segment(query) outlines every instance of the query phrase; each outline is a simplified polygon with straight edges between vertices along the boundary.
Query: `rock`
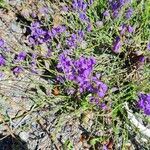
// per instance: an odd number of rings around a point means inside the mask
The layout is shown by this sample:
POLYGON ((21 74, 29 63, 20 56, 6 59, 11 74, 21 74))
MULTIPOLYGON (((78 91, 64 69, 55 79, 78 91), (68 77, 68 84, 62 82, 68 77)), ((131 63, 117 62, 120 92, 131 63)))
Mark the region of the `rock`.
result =
POLYGON ((87 42, 83 40, 81 43, 81 47, 82 49, 86 49, 87 47, 87 42))
POLYGON ((14 110, 16 109, 8 108, 7 110, 7 114, 10 118, 14 118, 16 115, 18 111, 14 110))
POLYGON ((28 133, 24 131, 19 133, 19 136, 23 141, 27 142, 29 138, 29 133, 28 133))
POLYGON ((20 35, 23 31, 19 25, 14 22, 11 24, 11 27, 12 31, 17 32, 15 33, 20 33, 20 35))

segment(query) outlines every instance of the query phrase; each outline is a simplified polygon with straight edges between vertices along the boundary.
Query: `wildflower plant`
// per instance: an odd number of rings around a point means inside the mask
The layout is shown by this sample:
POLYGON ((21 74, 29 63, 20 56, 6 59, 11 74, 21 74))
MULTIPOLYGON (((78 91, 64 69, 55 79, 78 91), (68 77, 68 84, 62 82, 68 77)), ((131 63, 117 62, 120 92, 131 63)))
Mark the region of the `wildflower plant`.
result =
MULTIPOLYGON (((64 76, 59 76, 58 79, 59 80, 62 82, 66 82, 64 81, 67 80, 74 82, 77 86, 78 87, 77 92, 81 93, 82 94, 86 92, 89 92, 96 95, 98 98, 102 98, 104 97, 106 93, 108 88, 106 84, 105 84, 99 79, 99 75, 95 76, 93 76, 94 69, 95 63, 96 65, 96 61, 95 59, 91 57, 92 58, 86 58, 82 56, 78 59, 77 60, 73 60, 69 57, 64 55, 65 54, 61 54, 60 57, 58 65, 58 69, 64 73, 64 76)), ((75 92, 75 89, 74 90, 75 92)))
MULTIPOLYGON (((72 124, 72 121, 79 122, 77 126, 82 133, 78 138, 82 141, 86 141, 89 149, 127 149, 129 144, 134 147, 133 136, 136 136, 137 143, 144 135, 132 124, 134 124, 130 118, 126 105, 128 105, 131 113, 138 117, 138 122, 143 122, 150 123, 148 118, 150 114, 150 86, 149 82, 150 78, 150 66, 149 62, 150 52, 150 31, 149 26, 150 14, 149 1, 122 0, 75 0, 67 1, 62 2, 58 1, 44 1, 40 4, 41 1, 33 4, 26 4, 31 10, 28 15, 26 14, 18 19, 23 19, 24 23, 18 21, 20 25, 25 31, 22 36, 24 39, 19 43, 20 47, 16 47, 12 44, 9 44, 9 40, 3 35, 0 38, 0 79, 2 88, 0 87, 2 97, 11 98, 15 95, 14 99, 6 101, 10 102, 20 97, 22 101, 26 98, 25 105, 21 101, 21 105, 15 102, 24 112, 18 111, 15 117, 9 118, 4 106, 2 110, 5 122, 12 124, 11 120, 29 116, 29 121, 24 123, 27 125, 26 131, 32 127, 34 122, 43 127, 49 124, 48 129, 45 127, 43 131, 50 132, 49 137, 51 140, 51 146, 55 146, 58 140, 61 144, 62 148, 70 149, 67 144, 76 149, 77 142, 76 138, 67 137, 66 141, 64 140, 60 141, 58 136, 64 126, 72 124), (14 85, 15 90, 9 89, 8 93, 2 90, 12 87, 10 84, 15 80, 26 89, 21 90, 19 86, 14 85), (44 120, 50 120, 52 115, 54 117, 53 121, 41 125, 44 120), (26 109, 28 103, 33 105, 26 109), (87 137, 82 136, 86 131, 87 137), (11 80, 11 82, 6 82, 6 79, 11 80), (19 94, 15 93, 19 89, 19 94)), ((149 146, 149 140, 147 137, 147 144, 139 143, 145 148, 149 146)))

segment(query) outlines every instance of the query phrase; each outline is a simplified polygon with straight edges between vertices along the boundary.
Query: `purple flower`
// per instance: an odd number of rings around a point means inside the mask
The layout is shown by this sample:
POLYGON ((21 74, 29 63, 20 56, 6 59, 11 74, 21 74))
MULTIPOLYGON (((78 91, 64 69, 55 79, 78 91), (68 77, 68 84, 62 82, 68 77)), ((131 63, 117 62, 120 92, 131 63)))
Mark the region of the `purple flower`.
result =
POLYGON ((147 44, 147 48, 150 52, 150 42, 148 42, 147 44))
POLYGON ((19 66, 18 66, 14 68, 13 69, 13 73, 16 75, 21 74, 19 73, 23 72, 23 68, 19 66))
POLYGON ((40 28, 41 25, 40 22, 33 22, 32 24, 31 22, 31 27, 29 28, 33 29, 40 28))
POLYGON ((92 5, 94 2, 94 0, 88 0, 89 5, 92 5))
POLYGON ((131 33, 134 32, 134 28, 133 27, 129 25, 123 24, 120 28, 121 32, 120 33, 121 35, 125 35, 126 31, 127 32, 131 33))
POLYGON ((58 67, 59 71, 63 71, 67 79, 69 79, 70 75, 72 75, 72 70, 73 72, 72 68, 73 70, 72 63, 73 63, 70 57, 66 55, 63 53, 62 53, 59 58, 59 62, 57 66, 57 69, 58 67))
POLYGON ((51 38, 51 32, 47 30, 42 28, 41 25, 41 23, 39 22, 35 22, 33 23, 32 23, 30 28, 31 30, 31 34, 28 39, 30 44, 34 46, 35 45, 39 45, 44 43, 50 40, 51 38))
POLYGON ((86 22, 86 23, 90 23, 90 19, 88 17, 86 13, 87 11, 87 7, 93 3, 93 0, 90 0, 89 3, 89 4, 83 0, 73 0, 72 5, 74 10, 78 13, 79 17, 80 20, 86 22))
POLYGON ((114 18, 118 18, 119 16, 119 12, 120 11, 117 10, 113 11, 113 16, 114 18))
POLYGON ((109 10, 105 10, 107 11, 104 11, 103 15, 106 17, 109 17, 110 15, 109 10))
POLYGON ((4 66, 6 63, 6 61, 4 57, 0 54, 0 66, 4 66))
POLYGON ((97 76, 95 76, 92 78, 93 88, 94 88, 93 92, 96 94, 98 94, 96 95, 100 97, 98 98, 103 98, 105 95, 108 89, 107 85, 105 84, 101 81, 99 79, 97 76))
POLYGON ((145 61, 145 57, 142 55, 141 56, 140 55, 138 59, 140 62, 144 62, 145 61))
POLYGON ((77 32, 78 34, 77 35, 80 41, 81 40, 84 38, 84 31, 82 30, 78 30, 77 32))
POLYGON ((66 31, 66 27, 64 26, 56 26, 58 27, 53 27, 51 30, 51 36, 54 38, 62 33, 66 31))
POLYGON ((103 145, 103 149, 101 150, 108 150, 107 146, 105 145, 103 145))
POLYGON ((95 97, 90 97, 90 102, 93 103, 95 102, 95 97))
POLYGON ((92 27, 90 23, 89 22, 86 28, 86 29, 89 33, 92 29, 92 27))
POLYGON ((141 110, 143 110, 146 115, 150 115, 150 94, 141 94, 143 93, 139 94, 139 96, 138 105, 141 110))
POLYGON ((114 11, 118 9, 119 9, 120 6, 118 2, 116 1, 112 1, 114 0, 110 1, 110 5, 112 10, 114 11))
POLYGON ((99 99, 95 97, 90 97, 90 102, 94 104, 99 105, 99 99))
POLYGON ((36 13, 34 12, 32 12, 31 15, 32 18, 36 18, 36 13))
POLYGON ((133 33, 134 32, 134 28, 133 27, 129 25, 127 28, 127 29, 129 33, 133 33))
POLYGON ((68 46, 68 47, 72 49, 73 47, 73 49, 76 48, 79 43, 81 43, 82 39, 83 41, 84 36, 84 32, 82 30, 78 30, 76 34, 74 32, 71 36, 71 37, 68 38, 66 42, 68 46))
POLYGON ((77 0, 73 0, 72 5, 74 9, 77 9, 78 7, 78 1, 77 0))
POLYGON ((69 48, 76 48, 77 44, 77 38, 76 34, 73 33, 71 36, 71 37, 68 38, 66 42, 69 48))
POLYGON ((36 44, 34 39, 35 38, 30 36, 28 39, 28 40, 31 45, 35 45, 36 44))
POLYGON ((21 51, 18 55, 16 61, 23 61, 26 57, 26 52, 25 51, 21 51))
POLYGON ((112 12, 114 18, 115 18, 119 17, 120 13, 120 12, 123 6, 124 7, 128 2, 129 4, 130 0, 110 0, 109 2, 110 8, 112 12))
POLYGON ((79 12, 79 17, 81 21, 88 21, 88 17, 87 17, 86 13, 81 12, 80 14, 79 12))
POLYGON ((101 103, 100 106, 100 108, 104 109, 103 110, 107 109, 107 107, 105 103, 101 103))
POLYGON ((118 0, 119 6, 120 7, 122 7, 126 4, 130 2, 130 0, 118 0))
POLYGON ((128 8, 128 10, 127 10, 125 15, 127 19, 130 19, 133 13, 133 8, 128 8))
POLYGON ((122 45, 120 38, 120 37, 117 36, 113 45, 113 52, 118 53, 120 53, 122 45))
POLYGON ((52 53, 51 49, 48 49, 47 53, 45 57, 48 58, 51 56, 51 51, 52 53))
POLYGON ((118 4, 120 3, 114 0, 111 0, 110 2, 110 6, 113 11, 119 9, 120 5, 118 4))
POLYGON ((0 39, 0 47, 3 47, 4 45, 4 40, 2 39, 0 39))
POLYGON ((75 10, 80 11, 86 11, 87 7, 87 3, 82 0, 73 0, 72 5, 75 10))
POLYGON ((128 25, 124 24, 120 27, 121 32, 119 33, 122 35, 124 35, 127 30, 127 26, 128 25))

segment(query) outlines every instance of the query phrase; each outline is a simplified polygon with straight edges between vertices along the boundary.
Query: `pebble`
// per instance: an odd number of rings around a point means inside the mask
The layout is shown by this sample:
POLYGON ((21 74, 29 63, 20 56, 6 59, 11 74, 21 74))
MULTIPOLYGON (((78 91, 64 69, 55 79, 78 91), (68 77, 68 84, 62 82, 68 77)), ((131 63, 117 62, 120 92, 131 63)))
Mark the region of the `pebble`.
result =
POLYGON ((97 21, 96 24, 97 27, 103 27, 103 22, 101 21, 97 21))
POLYGON ((12 31, 16 32, 17 33, 22 33, 23 31, 19 25, 15 23, 12 23, 11 27, 12 31))
POLYGON ((82 41, 81 43, 81 47, 82 49, 86 49, 87 47, 87 42, 86 41, 82 41))
POLYGON ((27 142, 29 137, 29 133, 28 133, 24 131, 19 133, 19 137, 24 141, 27 142))

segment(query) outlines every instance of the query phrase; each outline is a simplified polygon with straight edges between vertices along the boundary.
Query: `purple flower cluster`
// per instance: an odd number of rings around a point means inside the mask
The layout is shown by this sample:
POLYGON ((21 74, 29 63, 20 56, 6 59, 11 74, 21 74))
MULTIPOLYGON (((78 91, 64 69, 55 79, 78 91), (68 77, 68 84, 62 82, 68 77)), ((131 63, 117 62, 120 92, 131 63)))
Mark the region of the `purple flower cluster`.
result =
POLYGON ((141 110, 143 110, 146 115, 150 115, 150 94, 141 94, 143 93, 139 94, 139 96, 138 105, 141 110))
POLYGON ((16 59, 16 62, 20 62, 24 60, 25 60, 26 56, 27 55, 25 51, 21 51, 21 53, 20 51, 16 59))
POLYGON ((113 49, 112 47, 113 52, 118 53, 122 52, 121 51, 122 46, 123 42, 122 42, 120 37, 121 36, 125 35, 127 33, 133 33, 134 32, 134 28, 133 27, 129 25, 123 24, 120 28, 120 34, 121 35, 116 37, 113 43, 113 49))
POLYGON ((54 27, 52 28, 50 34, 51 32, 51 37, 54 38, 55 38, 59 35, 66 31, 66 27, 64 26, 58 25, 60 26, 54 27))
MULTIPOLYGON (((22 52, 19 52, 15 60, 14 61, 15 65, 17 63, 20 63, 25 60, 25 59, 27 55, 28 54, 24 51, 20 51, 22 52)), ((22 71, 23 73, 23 67, 19 65, 20 66, 16 65, 17 66, 12 69, 13 73, 13 74, 17 75, 21 73, 22 71)))
POLYGON ((73 49, 77 47, 78 43, 79 43, 83 40, 84 36, 84 32, 82 30, 78 30, 80 31, 77 31, 77 34, 73 33, 67 40, 66 43, 69 48, 73 49))
POLYGON ((91 5, 94 3, 94 0, 88 0, 88 4, 91 5))
POLYGON ((121 24, 120 31, 120 35, 125 35, 127 33, 133 33, 134 32, 134 28, 133 27, 129 25, 123 24, 122 26, 121 24))
POLYGON ((51 36, 49 35, 51 35, 49 31, 47 29, 43 29, 41 26, 40 22, 35 22, 33 23, 32 23, 30 28, 31 32, 31 36, 30 34, 28 41, 29 39, 29 43, 32 45, 37 45, 42 44, 50 40, 51 36))
POLYGON ((96 93, 97 94, 99 98, 103 98, 105 95, 108 89, 107 85, 105 84, 100 80, 99 81, 100 76, 99 75, 95 75, 97 76, 92 77, 92 87, 89 88, 89 91, 93 93, 96 93))
MULTIPOLYGON (((20 52, 18 53, 20 54, 18 54, 16 59, 14 61, 15 64, 19 62, 22 62, 26 57, 26 52, 22 51, 20 52)), ((20 66, 15 65, 17 66, 13 68, 12 67, 12 72, 16 75, 17 75, 23 71, 23 68, 20 66)), ((1 54, 0 55, 0 66, 5 66, 6 65, 6 61, 5 57, 1 54)), ((5 44, 4 40, 0 39, 0 48, 8 50, 6 46, 5 48, 5 44)))
POLYGON ((113 44, 113 49, 112 47, 113 52, 118 53, 120 53, 122 46, 122 42, 119 36, 117 36, 113 44))
POLYGON ((58 70, 64 73, 64 76, 59 77, 59 81, 61 79, 62 82, 62 79, 72 81, 78 86, 78 90, 81 94, 85 92, 89 92, 94 94, 100 98, 103 98, 105 95, 107 91, 107 85, 103 83, 103 82, 99 80, 99 76, 93 76, 94 67, 96 63, 95 59, 93 57, 87 58, 83 56, 76 60, 71 59, 69 56, 63 53, 64 54, 61 54, 59 58, 59 62, 57 66, 58 70))
POLYGON ((53 27, 51 30, 51 31, 47 29, 42 28, 41 26, 42 26, 40 22, 35 22, 33 23, 32 23, 30 28, 31 32, 31 35, 29 36, 29 40, 28 38, 30 44, 33 45, 38 45, 48 42, 50 39, 55 38, 62 33, 66 31, 66 27, 65 26, 61 26, 53 27))
POLYGON ((88 3, 83 0, 73 0, 72 2, 72 6, 75 11, 77 11, 78 15, 79 15, 79 19, 83 22, 86 23, 87 27, 87 30, 88 32, 91 31, 90 19, 89 18, 87 15, 87 10, 88 6, 92 5, 94 1, 93 0, 89 0, 88 3))
POLYGON ((129 19, 130 19, 133 14, 133 7, 132 9, 131 7, 127 9, 125 15, 126 18, 129 19))
POLYGON ((0 66, 4 66, 6 63, 6 61, 4 57, 0 54, 0 66))
POLYGON ((107 10, 103 12, 103 16, 107 18, 108 17, 110 17, 110 13, 109 10, 107 10))
POLYGON ((14 75, 19 75, 22 71, 23 73, 23 68, 20 66, 16 66, 18 67, 14 67, 13 70, 12 70, 14 75))
POLYGON ((72 3, 73 9, 77 10, 77 11, 81 10, 79 11, 86 11, 88 6, 92 5, 94 1, 95 0, 88 0, 88 2, 86 2, 83 0, 73 0, 72 3))
MULTIPOLYGON (((120 11, 122 8, 124 6, 132 2, 129 0, 109 0, 110 8, 112 12, 113 17, 115 18, 119 16, 120 12, 120 11)), ((126 15, 126 17, 128 20, 131 16, 133 12, 133 10, 134 9, 130 8, 126 11, 125 17, 126 15)))
POLYGON ((72 4, 73 8, 74 9, 78 11, 81 11, 85 12, 87 9, 88 4, 82 0, 73 0, 72 4))

